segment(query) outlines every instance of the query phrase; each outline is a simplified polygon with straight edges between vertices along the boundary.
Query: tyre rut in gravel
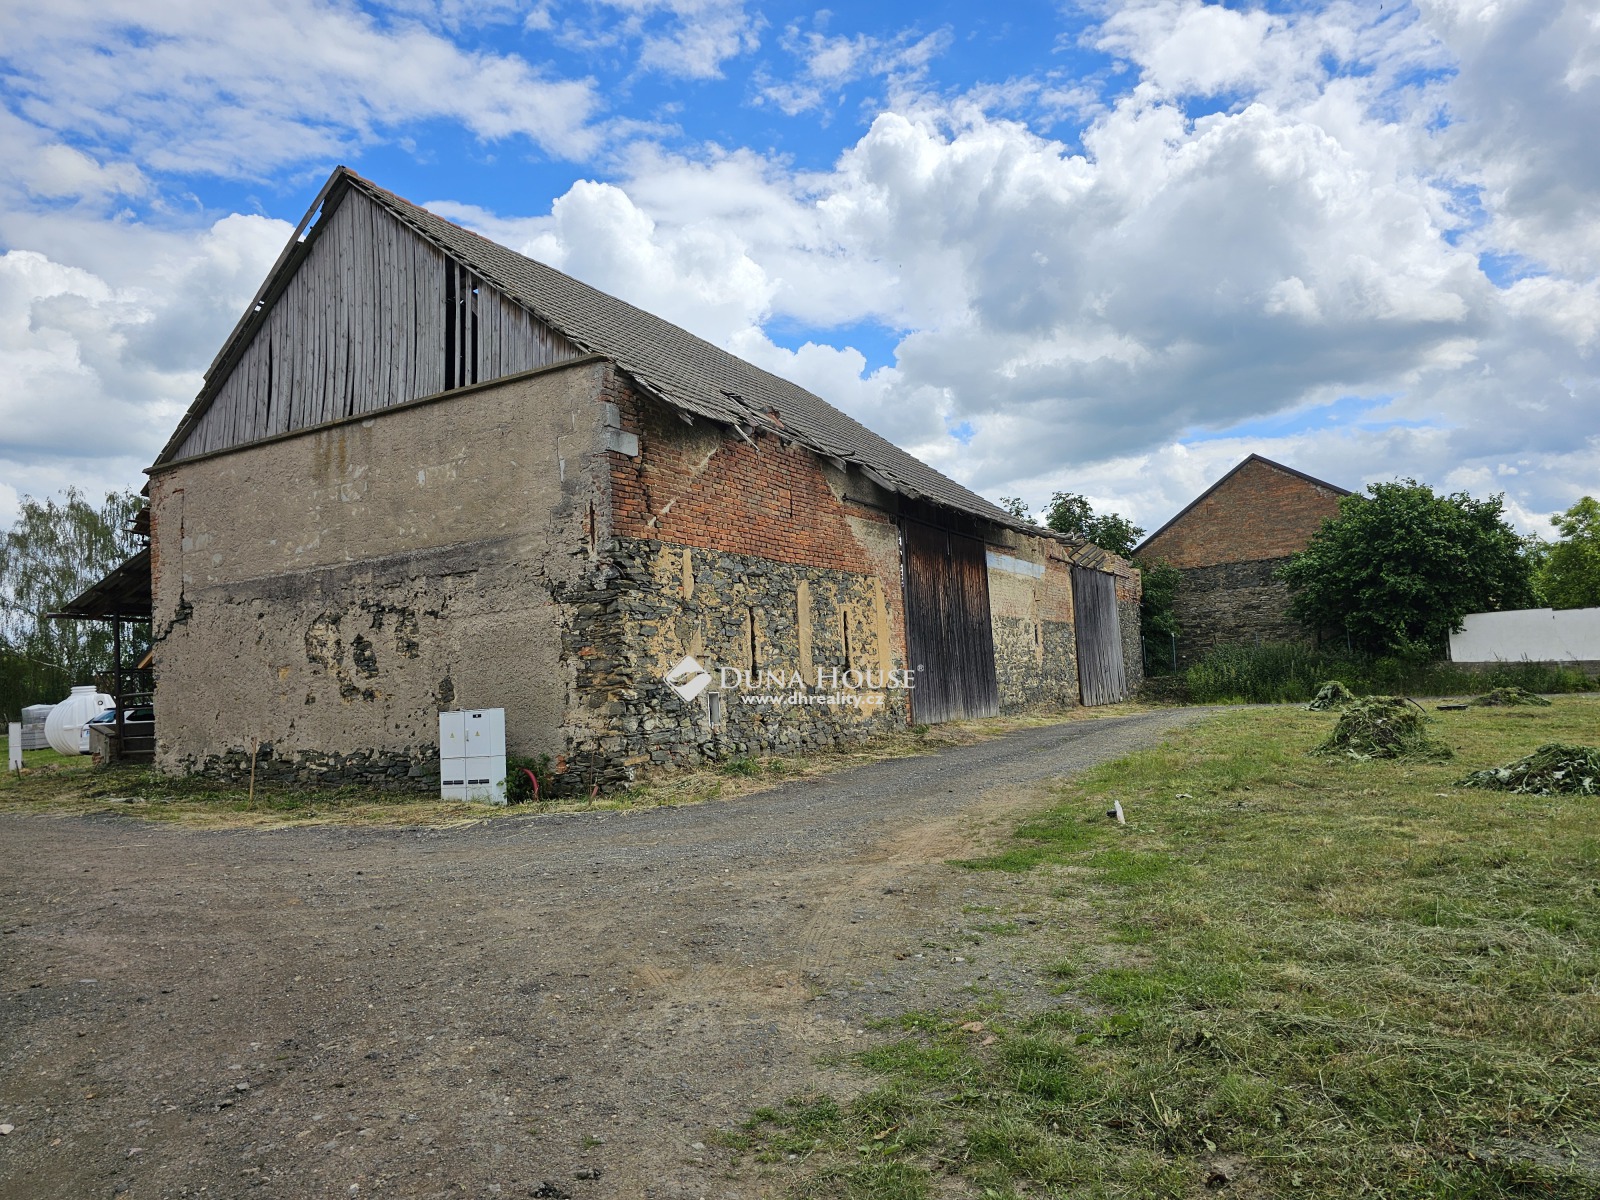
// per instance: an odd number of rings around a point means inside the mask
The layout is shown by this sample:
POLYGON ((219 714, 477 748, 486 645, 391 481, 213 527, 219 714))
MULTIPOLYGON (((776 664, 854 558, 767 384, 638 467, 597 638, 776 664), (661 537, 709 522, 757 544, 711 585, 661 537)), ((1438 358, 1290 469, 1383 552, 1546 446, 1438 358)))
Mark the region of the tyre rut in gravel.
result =
POLYGON ((671 809, 513 817, 445 830, 324 827, 198 832, 111 818, 10 817, 0 822, 0 908, 6 964, 0 1069, 0 1198, 101 1197, 274 1195, 742 1197, 767 1194, 773 1184, 707 1140, 757 1107, 812 1088, 848 1094, 860 1080, 817 1062, 869 1044, 868 1019, 916 1007, 959 1006, 979 987, 1051 998, 1047 981, 1001 946, 949 947, 963 906, 1002 899, 1012 879, 945 867, 1041 801, 1040 782, 1128 753, 1199 714, 1185 710, 1041 726, 970 746, 860 767, 723 803, 671 809))

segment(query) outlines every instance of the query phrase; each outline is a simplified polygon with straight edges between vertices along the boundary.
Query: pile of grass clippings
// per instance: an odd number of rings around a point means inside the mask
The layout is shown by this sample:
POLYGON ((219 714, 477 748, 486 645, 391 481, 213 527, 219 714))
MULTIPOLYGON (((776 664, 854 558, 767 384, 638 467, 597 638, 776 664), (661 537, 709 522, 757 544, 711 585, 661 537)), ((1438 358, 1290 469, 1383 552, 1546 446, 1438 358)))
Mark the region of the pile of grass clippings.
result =
POLYGON ((1470 702, 1474 706, 1484 706, 1491 707, 1524 705, 1549 707, 1552 702, 1548 699, 1521 687, 1513 685, 1495 688, 1489 692, 1476 698, 1470 702))
POLYGON ((1424 728, 1429 719, 1420 708, 1405 699, 1386 696, 1371 696, 1352 701, 1346 706, 1329 738, 1312 750, 1311 754, 1345 757, 1361 761, 1376 759, 1404 759, 1437 761, 1454 757, 1451 748, 1428 737, 1424 728))
POLYGON ((1355 700, 1356 696, 1345 684, 1337 680, 1329 680, 1320 685, 1314 698, 1306 707, 1312 711, 1328 711, 1342 709, 1355 700))
POLYGON ((1458 782, 1459 786, 1538 795, 1569 794, 1600 795, 1600 748, 1571 744, 1547 743, 1533 753, 1504 766, 1473 772, 1458 782))

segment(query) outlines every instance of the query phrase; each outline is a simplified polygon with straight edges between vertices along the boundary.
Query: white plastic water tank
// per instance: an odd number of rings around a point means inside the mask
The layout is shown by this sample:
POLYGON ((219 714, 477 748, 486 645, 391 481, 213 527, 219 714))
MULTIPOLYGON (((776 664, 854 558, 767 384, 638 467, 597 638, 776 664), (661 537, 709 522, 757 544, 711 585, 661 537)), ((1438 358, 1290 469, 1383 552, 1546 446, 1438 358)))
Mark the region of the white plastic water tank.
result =
POLYGON ((92 686, 72 687, 68 697, 54 706, 45 722, 45 733, 51 748, 64 755, 86 754, 88 748, 88 735, 85 726, 93 717, 113 707, 115 702, 111 696, 99 692, 92 686))

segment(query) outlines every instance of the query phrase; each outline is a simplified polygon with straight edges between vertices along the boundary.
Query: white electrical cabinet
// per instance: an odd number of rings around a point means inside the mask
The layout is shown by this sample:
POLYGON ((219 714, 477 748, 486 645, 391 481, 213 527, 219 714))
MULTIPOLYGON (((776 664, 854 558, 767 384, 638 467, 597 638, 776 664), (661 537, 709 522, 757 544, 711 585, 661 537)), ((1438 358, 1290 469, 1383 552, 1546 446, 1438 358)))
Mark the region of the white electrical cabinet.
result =
POLYGON ((500 708, 440 712, 440 741, 441 798, 447 800, 473 801, 501 805, 506 804, 505 710, 500 708))

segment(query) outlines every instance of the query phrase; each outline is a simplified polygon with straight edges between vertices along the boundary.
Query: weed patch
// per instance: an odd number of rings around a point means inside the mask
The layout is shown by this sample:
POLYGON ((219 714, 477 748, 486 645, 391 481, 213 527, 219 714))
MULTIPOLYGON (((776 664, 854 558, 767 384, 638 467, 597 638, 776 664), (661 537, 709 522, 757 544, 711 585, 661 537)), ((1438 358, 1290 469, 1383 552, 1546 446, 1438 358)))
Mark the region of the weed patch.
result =
POLYGON ((1551 701, 1521 687, 1514 686, 1498 687, 1483 695, 1478 696, 1469 702, 1472 706, 1487 707, 1526 706, 1550 707, 1551 701))

